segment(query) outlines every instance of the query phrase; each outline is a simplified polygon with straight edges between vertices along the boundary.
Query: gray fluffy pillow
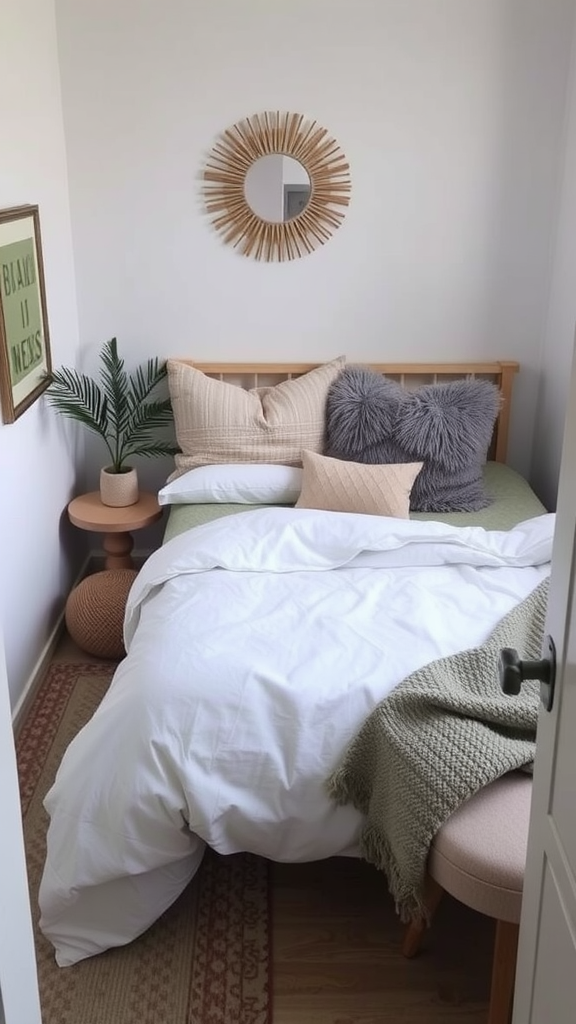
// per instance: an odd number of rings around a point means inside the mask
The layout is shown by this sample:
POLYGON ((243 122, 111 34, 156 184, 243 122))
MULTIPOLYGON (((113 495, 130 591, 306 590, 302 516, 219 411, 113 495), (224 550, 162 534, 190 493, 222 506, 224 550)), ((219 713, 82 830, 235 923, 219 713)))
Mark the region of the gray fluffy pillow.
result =
POLYGON ((474 511, 490 503, 483 484, 482 471, 500 404, 500 393, 495 385, 483 379, 458 380, 442 384, 426 385, 412 392, 364 367, 347 366, 329 388, 326 412, 326 455, 357 462, 377 464, 423 461, 424 465, 413 486, 410 503, 411 510, 429 512, 474 511))

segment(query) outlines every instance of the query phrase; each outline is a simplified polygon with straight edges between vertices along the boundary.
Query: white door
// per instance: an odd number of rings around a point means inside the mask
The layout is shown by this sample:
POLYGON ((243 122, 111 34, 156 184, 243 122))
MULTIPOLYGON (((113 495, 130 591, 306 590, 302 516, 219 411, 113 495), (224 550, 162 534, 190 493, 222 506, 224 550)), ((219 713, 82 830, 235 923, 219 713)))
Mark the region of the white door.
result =
POLYGON ((0 891, 0 1021, 6 1024, 41 1024, 41 1018, 31 917, 27 880, 13 733, 6 675, 3 639, 0 628, 0 891))
POLYGON ((538 729, 532 808, 519 946, 513 1024, 573 1024, 576 1019, 576 596, 574 592, 576 580, 576 360, 573 369, 561 469, 546 632, 555 640, 557 656, 556 687, 552 711, 547 713, 541 706, 538 729))

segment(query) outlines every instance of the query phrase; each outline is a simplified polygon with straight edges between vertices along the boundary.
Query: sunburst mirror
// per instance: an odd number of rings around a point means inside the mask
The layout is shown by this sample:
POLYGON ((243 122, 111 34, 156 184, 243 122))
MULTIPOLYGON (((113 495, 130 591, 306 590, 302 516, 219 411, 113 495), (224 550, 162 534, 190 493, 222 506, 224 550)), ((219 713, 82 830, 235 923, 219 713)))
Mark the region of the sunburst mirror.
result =
POLYGON ((339 145, 324 128, 301 114, 282 112, 266 112, 243 119, 222 132, 213 146, 204 170, 203 195, 206 209, 223 240, 245 256, 267 261, 295 259, 308 254, 327 241, 342 222, 350 200, 351 184, 348 162, 339 145))

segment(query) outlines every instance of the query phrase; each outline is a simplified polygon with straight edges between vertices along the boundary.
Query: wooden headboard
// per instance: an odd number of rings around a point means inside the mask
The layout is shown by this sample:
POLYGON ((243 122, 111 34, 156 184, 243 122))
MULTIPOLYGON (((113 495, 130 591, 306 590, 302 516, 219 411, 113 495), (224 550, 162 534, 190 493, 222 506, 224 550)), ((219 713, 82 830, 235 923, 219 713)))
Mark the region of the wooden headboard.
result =
MULTIPOLYGON (((463 378, 479 378, 493 381, 501 392, 503 401, 501 410, 495 426, 489 457, 499 462, 506 462, 513 379, 520 366, 516 361, 491 361, 485 362, 435 363, 361 363, 371 369, 399 382, 403 386, 413 389, 427 383, 445 382, 463 378)), ((179 357, 173 357, 179 361, 194 367, 209 376, 246 388, 270 386, 285 380, 297 377, 317 367, 320 363, 215 363, 199 362, 179 357)), ((362 360, 349 360, 349 363, 360 364, 362 360)))

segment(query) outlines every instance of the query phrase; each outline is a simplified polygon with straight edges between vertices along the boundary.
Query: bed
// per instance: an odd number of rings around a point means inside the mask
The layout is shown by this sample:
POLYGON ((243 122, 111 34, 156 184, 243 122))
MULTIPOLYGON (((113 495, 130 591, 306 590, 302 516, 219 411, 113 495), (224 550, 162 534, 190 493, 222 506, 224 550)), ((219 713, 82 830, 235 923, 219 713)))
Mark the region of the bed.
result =
MULTIPOLYGON (((465 381, 487 382, 499 392, 490 426, 492 437, 474 471, 490 502, 475 511, 410 511, 400 515, 341 510, 322 505, 334 471, 354 474, 353 494, 381 492, 381 450, 372 445, 363 463, 336 452, 325 455, 325 419, 336 381, 345 379, 343 359, 327 364, 213 365, 171 361, 171 392, 182 459, 168 485, 171 507, 163 546, 146 561, 129 595, 125 623, 126 655, 100 708, 68 749, 45 804, 50 816, 46 863, 40 891, 41 923, 62 967, 133 939, 153 923, 195 876, 207 844, 223 854, 245 850, 279 861, 317 860, 336 855, 357 856, 362 816, 352 805, 339 806, 330 797, 325 784, 374 706, 417 668, 477 644, 549 574, 554 520, 525 481, 505 464, 514 363, 370 365, 352 383, 401 387, 386 397, 437 395, 438 384, 465 381), (187 500, 186 480, 222 478, 225 469, 239 465, 238 444, 243 467, 256 465, 267 486, 253 502, 253 481, 239 500, 227 501, 225 487, 215 500, 187 500), (254 422, 230 420, 228 406, 252 402, 254 422), (299 506, 306 483, 322 481, 322 500, 299 506), (220 399, 228 410, 227 429, 216 433, 211 418, 220 399), (258 447, 276 415, 274 450, 258 447), (286 501, 296 471, 301 498, 286 501), (320 387, 319 419, 307 388, 320 387), (301 392, 279 387, 300 382, 301 392)), ((428 463, 411 459, 411 483, 399 480, 403 507, 428 463)), ((458 410, 458 444, 467 434, 458 410)), ((455 389, 459 407, 469 392, 455 389)), ((428 442, 438 448, 436 426, 428 442)), ((474 409, 474 432, 482 416, 474 409)))

